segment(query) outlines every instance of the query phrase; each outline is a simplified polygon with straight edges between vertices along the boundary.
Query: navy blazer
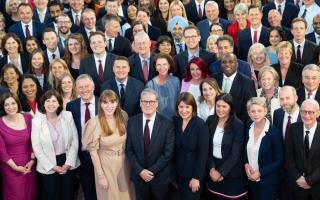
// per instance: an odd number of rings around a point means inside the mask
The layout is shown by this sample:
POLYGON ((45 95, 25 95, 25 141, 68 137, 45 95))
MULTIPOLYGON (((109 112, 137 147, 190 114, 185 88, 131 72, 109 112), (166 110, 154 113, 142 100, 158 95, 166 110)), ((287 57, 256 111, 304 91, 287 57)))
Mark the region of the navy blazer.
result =
MULTIPOLYGON (((262 138, 259 150, 258 160, 260 176, 260 182, 261 186, 266 187, 275 187, 278 183, 280 170, 283 165, 284 157, 284 146, 283 137, 280 132, 278 128, 270 124, 269 129, 265 134, 266 135, 262 138)), ((245 145, 245 152, 244 156, 245 160, 245 163, 248 163, 247 150, 245 145)), ((249 132, 250 126, 248 126, 246 131, 247 143, 249 139, 249 132)))
MULTIPOLYGON (((200 43, 202 48, 204 48, 206 47, 207 39, 210 35, 210 27, 208 19, 205 19, 201 21, 197 24, 197 26, 200 31, 201 39, 200 43)), ((222 18, 218 18, 218 22, 223 26, 223 29, 224 33, 227 33, 227 28, 231 23, 227 20, 222 18)))
POLYGON ((79 71, 79 75, 82 74, 87 74, 91 76, 94 82, 95 86, 95 90, 94 92, 96 96, 100 96, 100 87, 103 82, 111 79, 114 77, 113 68, 113 63, 117 56, 111 53, 107 53, 107 54, 104 66, 103 77, 103 81, 100 81, 97 69, 96 63, 94 57, 94 55, 91 55, 86 58, 81 60, 80 65, 79 71))
POLYGON ((174 124, 175 122, 175 133, 176 137, 175 150, 175 166, 178 177, 185 178, 201 180, 205 177, 206 173, 206 162, 208 153, 209 137, 209 130, 207 125, 200 117, 194 116, 196 117, 192 117, 184 131, 182 129, 182 125, 183 121, 181 117, 175 117, 174 124))
MULTIPOLYGON (((237 52, 238 58, 243 60, 246 61, 247 61, 248 52, 250 48, 252 45, 252 40, 253 36, 251 36, 251 30, 250 28, 246 28, 238 33, 238 37, 237 52)), ((269 46, 269 42, 268 33, 269 29, 267 27, 263 26, 262 26, 259 39, 258 42, 263 44, 265 47, 269 46)))
MULTIPOLYGON (((273 116, 273 125, 277 127, 280 131, 282 135, 283 136, 284 136, 283 129, 283 125, 284 117, 285 113, 282 108, 279 108, 275 110, 273 116)), ((298 116, 297 122, 301 122, 301 117, 300 112, 298 116)))
MULTIPOLYGON (((157 41, 159 37, 160 35, 161 37, 161 30, 158 28, 154 26, 148 25, 148 30, 147 34, 149 35, 150 40, 155 41, 157 41)), ((125 35, 124 36, 132 42, 134 39, 132 31, 132 28, 130 28, 125 31, 125 35)))
POLYGON ((213 140, 217 125, 217 123, 214 119, 213 115, 207 119, 207 123, 209 128, 210 135, 209 140, 209 149, 207 163, 207 167, 209 172, 213 167, 224 177, 235 177, 244 176, 245 174, 243 160, 243 153, 242 155, 244 144, 244 137, 245 139, 244 130, 244 126, 241 120, 235 117, 230 128, 225 130, 223 136, 221 146, 222 164, 218 169, 214 161, 213 152, 213 140))
MULTIPOLYGON (((81 126, 81 98, 77 98, 77 99, 71 101, 67 103, 66 108, 66 110, 71 112, 77 129, 79 141, 79 151, 81 151, 81 147, 82 145, 81 141, 82 135, 82 128, 85 128, 81 126)), ((98 97, 94 97, 95 99, 95 112, 97 116, 98 110, 99 99, 98 97)))
MULTIPOLYGON (((82 27, 78 29, 77 32, 81 34, 83 38, 87 48, 88 53, 91 54, 93 53, 91 48, 90 45, 89 38, 86 32, 84 27, 82 27)), ((96 31, 101 31, 99 27, 96 27, 96 31)))
MULTIPOLYGON (((145 87, 143 83, 135 78, 129 77, 128 78, 125 90, 125 100, 124 105, 121 105, 122 109, 127 112, 128 116, 130 117, 135 115, 141 112, 140 105, 140 95, 142 91, 145 87)), ((101 93, 105 90, 110 89, 114 91, 118 96, 120 100, 120 96, 119 91, 115 78, 112 78, 112 79, 105 82, 101 85, 101 93)))
MULTIPOLYGON (((142 67, 140 58, 139 54, 136 53, 129 57, 130 72, 129 73, 130 76, 135 78, 139 80, 144 83, 145 83, 143 75, 142 67)), ((149 66, 149 70, 148 81, 155 77, 155 69, 153 66, 153 60, 155 56, 155 55, 151 53, 150 56, 149 66)))
POLYGON ((300 64, 295 62, 291 62, 288 69, 284 82, 284 84, 282 84, 282 81, 281 68, 279 63, 271 65, 277 71, 279 78, 279 86, 281 87, 285 85, 289 85, 294 87, 295 88, 302 86, 302 75, 303 65, 300 64))
MULTIPOLYGON (((49 23, 53 21, 52 20, 51 17, 49 13, 49 9, 48 8, 45 14, 44 22, 41 24, 45 24, 44 25, 49 23)), ((38 22, 41 23, 40 20, 39 14, 36 8, 34 8, 33 11, 33 16, 32 18, 33 20, 38 22)))
MULTIPOLYGON (((251 70, 250 65, 246 62, 242 60, 238 59, 238 71, 245 75, 251 79, 251 70)), ((210 65, 208 71, 209 69, 209 75, 212 76, 213 76, 222 72, 221 69, 221 60, 218 60, 210 65)))
POLYGON ((132 55, 131 43, 130 42, 128 39, 122 36, 118 35, 115 39, 113 48, 112 53, 119 56, 124 56, 128 58, 132 55))
MULTIPOLYGON (((256 91, 253 80, 244 75, 240 72, 237 72, 237 73, 234 79, 230 90, 230 94, 232 95, 234 106, 237 117, 243 121, 244 122, 248 119, 248 115, 246 106, 247 102, 251 97, 255 97, 257 96, 256 91)), ((222 88, 223 77, 223 73, 220 73, 214 76, 220 88, 222 88)))
POLYGON ((68 15, 71 21, 72 25, 76 27, 78 30, 79 28, 84 26, 81 19, 81 16, 79 16, 80 20, 80 25, 79 26, 75 24, 74 18, 73 18, 71 9, 64 14, 68 15))
POLYGON ((315 32, 314 31, 310 33, 305 36, 306 39, 316 44, 317 44, 316 41, 315 32))
MULTIPOLYGON (((305 65, 309 64, 314 63, 314 53, 317 47, 318 46, 314 43, 306 39, 305 42, 303 50, 301 59, 301 63, 299 64, 305 65)), ((292 61, 297 62, 296 54, 296 50, 293 43, 293 40, 291 40, 290 43, 292 44, 292 48, 293 52, 291 59, 292 61)))
MULTIPOLYGON (((206 19, 205 9, 203 9, 202 12, 202 18, 199 18, 198 13, 198 9, 196 5, 195 0, 191 0, 186 6, 185 4, 185 8, 188 20, 189 20, 196 25, 199 22, 204 19, 206 19)), ((207 0, 205 0, 204 6, 206 4, 207 0)), ((203 7, 205 8, 205 6, 203 7)))
MULTIPOLYGON (((29 64, 28 62, 28 58, 25 54, 21 53, 20 54, 20 59, 22 67, 22 69, 23 73, 27 73, 29 69, 28 64, 29 64)), ((2 69, 4 65, 8 64, 8 55, 4 55, 4 56, 0 58, 0 72, 1 70, 2 69)))
POLYGON ((174 153, 175 136, 174 135, 174 128, 173 124, 170 120, 159 113, 156 113, 154 124, 151 135, 151 141, 147 159, 146 160, 144 154, 143 125, 143 114, 141 113, 137 115, 129 118, 127 129, 126 151, 126 155, 130 163, 131 167, 131 179, 135 184, 135 188, 144 183, 145 183, 139 174, 143 169, 147 169, 155 175, 153 179, 146 184, 155 185, 166 184, 170 183, 173 179, 173 164, 172 160, 174 153))
MULTIPOLYGON (((58 45, 58 49, 60 56, 61 60, 63 58, 64 54, 64 48, 63 48, 61 43, 59 41, 58 45)), ((47 48, 45 48, 44 53, 44 55, 46 63, 49 63, 50 64, 48 56, 48 52, 47 48)))
MULTIPOLYGON (((32 21, 32 36, 36 37, 41 44, 42 38, 42 34, 44 27, 44 25, 40 23, 33 20, 32 21)), ((26 38, 24 34, 21 22, 17 22, 10 27, 9 28, 8 32, 14 33, 23 41, 25 41, 25 37, 26 38)))
MULTIPOLYGON (((299 8, 292 3, 288 1, 286 1, 285 4, 285 8, 282 14, 282 19, 281 24, 286 27, 291 28, 291 23, 293 19, 297 17, 299 12, 299 8)), ((269 3, 263 6, 263 13, 262 24, 267 27, 270 27, 270 25, 268 21, 268 14, 270 10, 275 9, 277 10, 275 3, 271 2, 273 3, 269 3)))
POLYGON ((0 87, 0 93, 1 95, 7 92, 10 92, 8 88, 1 86, 0 87))
MULTIPOLYGON (((297 100, 297 102, 300 107, 302 103, 305 99, 306 100, 305 88, 306 87, 302 86, 301 87, 297 89, 298 102, 297 100)), ((315 100, 318 102, 320 102, 320 91, 319 86, 315 96, 315 100)))
MULTIPOLYGON (((188 63, 188 51, 186 50, 178 54, 174 57, 174 61, 177 67, 177 72, 174 74, 178 77, 179 77, 181 81, 184 78, 185 72, 186 67, 188 63)), ((209 66, 212 65, 210 64, 216 61, 216 55, 213 53, 212 53, 200 48, 199 53, 199 57, 203 59, 206 63, 208 67, 209 66)))

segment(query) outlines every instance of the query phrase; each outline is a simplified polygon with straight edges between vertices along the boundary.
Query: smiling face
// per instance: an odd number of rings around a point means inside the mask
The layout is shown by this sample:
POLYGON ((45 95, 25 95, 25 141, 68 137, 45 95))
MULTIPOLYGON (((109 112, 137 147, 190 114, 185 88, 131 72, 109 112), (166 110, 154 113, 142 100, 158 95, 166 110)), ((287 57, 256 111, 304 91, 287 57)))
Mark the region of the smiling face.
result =
POLYGON ((184 120, 190 120, 192 118, 192 114, 193 110, 192 105, 189 105, 187 104, 183 101, 181 101, 178 106, 178 113, 180 117, 184 120))
POLYGON ((274 30, 270 32, 269 39, 271 45, 275 47, 277 46, 282 39, 278 31, 276 30, 274 30))
POLYGON ((200 69, 195 63, 191 63, 190 66, 190 73, 193 81, 194 80, 201 80, 202 78, 202 73, 200 69))
POLYGON ((106 99, 106 100, 101 102, 101 106, 100 104, 102 110, 106 116, 113 116, 115 112, 118 105, 117 101, 116 100, 112 100, 106 99))
POLYGON ((229 104, 222 100, 218 100, 216 103, 216 109, 215 111, 217 115, 219 118, 220 119, 228 119, 230 115, 231 108, 229 104))
POLYGON ((235 73, 237 69, 238 64, 237 60, 235 56, 231 54, 229 54, 224 56, 223 56, 221 60, 221 68, 224 74, 228 77, 229 77, 235 73))
POLYGON ((94 94, 94 84, 91 80, 87 78, 83 78, 76 81, 76 86, 77 94, 80 96, 83 101, 88 102, 93 98, 94 94))
POLYGON ((264 50, 254 50, 252 53, 252 58, 253 64, 257 65, 261 65, 266 62, 266 54, 264 50))
POLYGON ((44 63, 44 59, 41 53, 39 52, 37 53, 36 53, 32 56, 31 60, 31 64, 34 69, 40 69, 42 68, 44 63))
POLYGON ((28 6, 22 6, 18 9, 18 13, 20 18, 23 23, 28 24, 31 22, 33 14, 32 9, 28 6))
POLYGON ((51 67, 52 75, 56 78, 58 78, 66 71, 62 63, 61 63, 57 61, 57 62, 52 63, 51 67))
POLYGON ((118 81, 122 82, 126 80, 128 77, 130 69, 128 62, 125 60, 116 60, 114 63, 113 67, 113 71, 115 75, 115 77, 118 81))
POLYGON ((45 100, 44 102, 44 106, 46 114, 52 114, 56 113, 56 112, 60 105, 59 104, 58 100, 56 96, 51 96, 51 97, 45 100))
POLYGON ((170 54, 172 49, 171 43, 166 41, 163 41, 163 42, 159 44, 159 48, 158 48, 160 53, 170 54))
POLYGON ((286 65, 290 64, 292 55, 289 49, 287 48, 282 48, 278 50, 278 55, 279 63, 282 65, 286 65))
POLYGON ((95 35, 91 37, 90 38, 90 46, 94 54, 98 54, 99 55, 104 53, 105 52, 106 44, 102 35, 95 35))
POLYGON ((157 73, 158 71, 159 75, 163 76, 167 76, 168 74, 168 73, 170 66, 167 60, 168 59, 163 58, 159 58, 158 60, 157 58, 156 64, 156 68, 155 66, 157 73))
POLYGON ((286 88, 282 88, 280 92, 279 91, 279 96, 280 104, 281 108, 286 112, 291 114, 294 110, 297 100, 297 96, 295 96, 291 90, 286 88))
POLYGON ((69 52, 73 55, 81 54, 80 53, 81 49, 81 45, 80 45, 79 41, 73 38, 69 38, 71 39, 68 39, 67 45, 69 52))
POLYGON ((8 115, 12 115, 10 116, 17 114, 18 110, 18 105, 14 98, 12 97, 7 98, 4 102, 4 108, 3 108, 5 112, 8 115))
POLYGON ((181 7, 177 4, 174 4, 171 8, 171 13, 172 17, 177 16, 183 16, 183 11, 181 7))
POLYGON ((320 73, 316 71, 308 69, 304 71, 302 77, 302 81, 305 87, 308 91, 314 91, 319 87, 320 81, 320 73))
POLYGON ((33 51, 38 48, 39 48, 38 43, 37 45, 36 41, 32 40, 27 40, 26 43, 26 49, 28 53, 32 53, 32 51, 33 51))
POLYGON ((18 75, 14 69, 10 67, 11 68, 6 69, 3 75, 3 80, 8 84, 6 85, 10 85, 18 82, 19 75, 18 75))
POLYGON ((188 48, 189 49, 197 49, 199 47, 199 43, 201 38, 196 29, 187 29, 189 30, 185 30, 184 34, 184 38, 186 43, 186 45, 188 48))
POLYGON ((37 91, 37 86, 35 82, 31 79, 29 78, 27 78, 23 80, 22 85, 22 92, 26 97, 27 99, 31 101, 35 100, 37 91))
POLYGON ((275 81, 274 77, 271 72, 266 72, 262 75, 261 80, 261 86, 263 90, 271 90, 269 89, 275 88, 275 81))
POLYGON ((12 37, 11 37, 7 39, 4 45, 4 48, 7 50, 8 54, 13 54, 18 53, 19 47, 19 43, 12 37))
POLYGON ((47 48, 53 52, 54 51, 57 49, 58 42, 58 38, 55 32, 53 31, 49 31, 51 32, 45 32, 43 35, 43 44, 45 44, 47 48))
POLYGON ((164 13, 168 12, 169 8, 169 4, 168 0, 159 0, 159 10, 163 13, 164 13))
POLYGON ((127 7, 129 8, 127 10, 128 18, 132 21, 134 21, 136 19, 137 15, 136 14, 137 8, 135 6, 131 5, 127 7))
POLYGON ((66 93, 71 93, 73 88, 73 82, 71 78, 72 77, 66 76, 61 80, 61 87, 63 92, 66 93))
POLYGON ((153 93, 145 93, 141 98, 140 102, 140 106, 142 111, 145 116, 145 117, 149 118, 153 116, 154 113, 156 113, 158 106, 158 101, 153 93))
POLYGON ((215 89, 210 85, 208 83, 204 82, 202 85, 202 89, 201 87, 203 95, 203 96, 206 101, 214 101, 216 97, 217 94, 215 89))

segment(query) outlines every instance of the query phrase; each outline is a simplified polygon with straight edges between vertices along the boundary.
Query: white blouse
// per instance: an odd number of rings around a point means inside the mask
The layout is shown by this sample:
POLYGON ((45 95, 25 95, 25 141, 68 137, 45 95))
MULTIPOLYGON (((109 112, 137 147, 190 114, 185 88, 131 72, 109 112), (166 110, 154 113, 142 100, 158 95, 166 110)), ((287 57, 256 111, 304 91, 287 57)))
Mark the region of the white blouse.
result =
POLYGON ((247 154, 249 165, 255 170, 259 170, 259 166, 258 162, 259 156, 259 150, 261 143, 263 137, 265 136, 269 129, 270 123, 268 119, 265 119, 266 121, 264 128, 260 134, 259 138, 255 141, 254 140, 254 123, 250 126, 249 133, 249 139, 247 145, 247 154))
POLYGON ((217 126, 215 132, 213 139, 213 155, 215 158, 222 159, 222 151, 221 153, 222 141, 224 132, 224 128, 221 128, 217 126))
POLYGON ((206 121, 209 116, 214 114, 215 110, 214 105, 210 110, 209 108, 205 101, 201 102, 198 106, 198 116, 205 121, 206 121))

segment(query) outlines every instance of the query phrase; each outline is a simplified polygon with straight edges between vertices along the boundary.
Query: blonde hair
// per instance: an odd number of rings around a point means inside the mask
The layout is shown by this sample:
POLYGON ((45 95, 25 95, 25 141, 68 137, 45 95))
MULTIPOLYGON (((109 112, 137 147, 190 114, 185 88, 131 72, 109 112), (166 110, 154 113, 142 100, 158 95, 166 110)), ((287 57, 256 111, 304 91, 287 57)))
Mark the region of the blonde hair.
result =
POLYGON ((172 16, 172 10, 173 6, 178 5, 182 10, 182 17, 184 17, 188 22, 188 20, 185 8, 182 2, 178 0, 175 0, 171 2, 170 5, 168 12, 169 12, 168 17, 168 21, 169 21, 175 16, 172 16))
POLYGON ((209 49, 209 44, 212 40, 215 44, 217 41, 217 39, 221 36, 217 35, 211 35, 207 38, 206 47, 207 52, 209 49))
POLYGON ((293 51, 291 43, 287 41, 282 41, 277 45, 276 50, 277 55, 278 55, 279 51, 284 49, 288 49, 291 55, 293 54, 293 51))
POLYGON ((266 98, 262 97, 253 97, 249 100, 248 101, 246 105, 248 113, 252 105, 258 105, 262 106, 265 110, 266 111, 267 111, 267 107, 266 98))
POLYGON ((52 88, 56 89, 58 84, 59 80, 60 77, 54 77, 52 73, 52 67, 54 63, 59 62, 63 67, 65 71, 63 72, 66 73, 67 73, 71 75, 68 67, 66 63, 63 59, 59 58, 57 58, 53 60, 52 61, 49 66, 49 69, 48 82, 51 86, 52 88))
POLYGON ((274 85, 276 87, 280 86, 279 85, 279 76, 275 69, 273 67, 269 66, 264 66, 266 67, 262 67, 259 71, 258 76, 258 81, 260 86, 262 86, 261 80, 264 75, 264 74, 269 72, 273 77, 275 82, 274 85))
POLYGON ((260 43, 256 43, 254 44, 249 48, 247 60, 248 64, 252 65, 253 61, 252 57, 254 53, 254 51, 263 51, 265 56, 265 63, 268 63, 269 65, 269 59, 267 55, 266 49, 264 45, 260 43))

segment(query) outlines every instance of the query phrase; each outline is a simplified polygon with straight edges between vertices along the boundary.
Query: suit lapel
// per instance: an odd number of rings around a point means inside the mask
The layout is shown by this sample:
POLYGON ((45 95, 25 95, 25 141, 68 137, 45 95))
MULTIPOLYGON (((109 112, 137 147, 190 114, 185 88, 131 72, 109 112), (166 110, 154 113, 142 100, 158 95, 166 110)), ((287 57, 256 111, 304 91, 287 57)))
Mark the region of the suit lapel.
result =
POLYGON ((135 59, 135 64, 137 72, 137 77, 140 77, 137 79, 144 80, 143 73, 142 69, 141 62, 139 55, 140 54, 136 54, 135 59))
POLYGON ((305 42, 305 44, 303 49, 301 61, 302 61, 306 60, 309 55, 309 53, 310 53, 308 49, 309 45, 309 43, 306 39, 305 42))
POLYGON ((319 148, 320 140, 320 128, 318 123, 317 122, 317 127, 315 131, 313 139, 311 145, 309 156, 309 158, 313 158, 312 157, 315 151, 319 148))
POLYGON ((156 114, 155 121, 153 127, 152 133, 151 135, 150 150, 149 149, 148 155, 150 155, 152 151, 155 148, 153 148, 156 144, 154 143, 158 140, 157 139, 161 133, 159 131, 161 127, 162 123, 160 118, 159 118, 158 114, 156 114))

